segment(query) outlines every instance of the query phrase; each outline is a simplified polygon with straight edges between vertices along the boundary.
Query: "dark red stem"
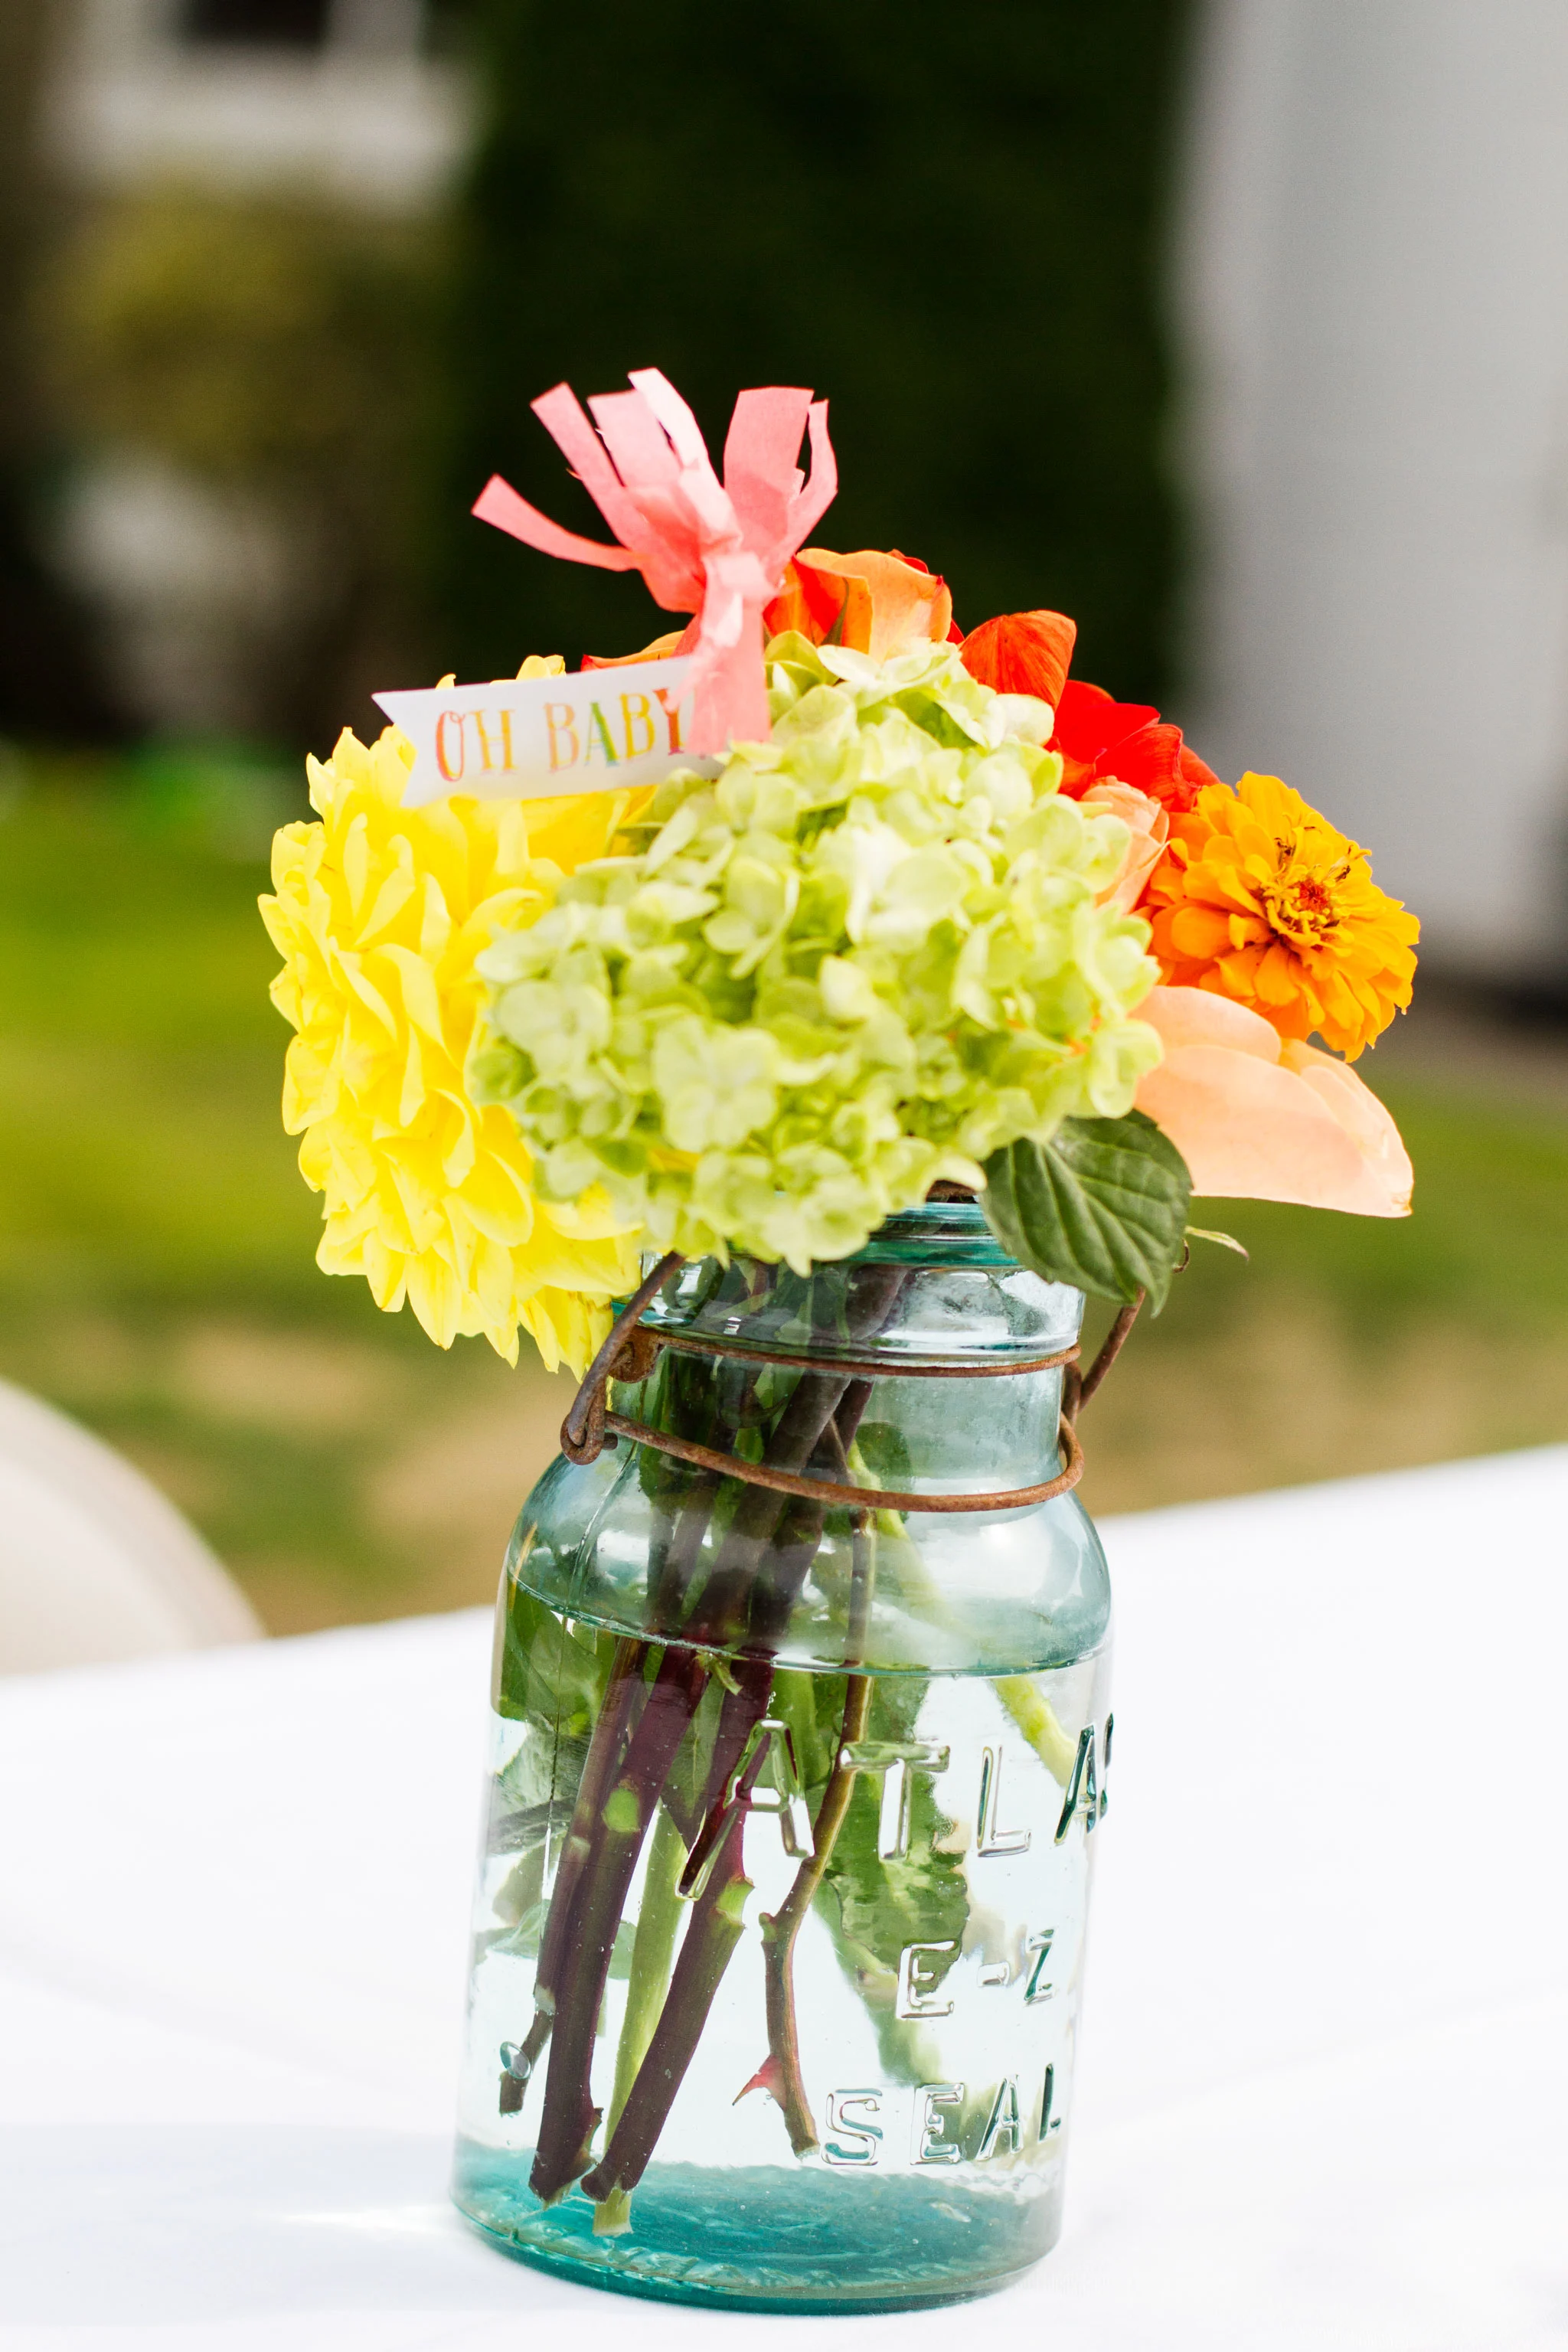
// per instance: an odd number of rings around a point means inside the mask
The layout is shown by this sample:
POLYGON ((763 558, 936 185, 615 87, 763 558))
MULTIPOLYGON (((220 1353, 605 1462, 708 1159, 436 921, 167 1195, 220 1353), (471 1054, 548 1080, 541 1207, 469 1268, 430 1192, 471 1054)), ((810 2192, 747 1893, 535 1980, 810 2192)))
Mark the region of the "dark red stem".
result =
POLYGON ((640 2179, 662 2131, 676 2092, 689 2066, 727 1966, 744 1928, 744 1905, 751 1887, 743 1868, 743 1826, 752 1790, 762 1761, 761 1750, 737 1787, 708 1881, 693 1906, 658 2026, 603 2159, 582 2186, 598 2202, 618 2189, 628 2191, 640 2179))
POLYGON ((588 2167, 590 2140, 600 2118, 588 2092, 593 2047, 617 1930, 645 1836, 662 1788, 707 1678, 703 1662, 689 1650, 671 1648, 665 1654, 618 1772, 600 1807, 559 1951, 558 1997, 539 2137, 530 2186, 544 2204, 554 2202, 588 2167))

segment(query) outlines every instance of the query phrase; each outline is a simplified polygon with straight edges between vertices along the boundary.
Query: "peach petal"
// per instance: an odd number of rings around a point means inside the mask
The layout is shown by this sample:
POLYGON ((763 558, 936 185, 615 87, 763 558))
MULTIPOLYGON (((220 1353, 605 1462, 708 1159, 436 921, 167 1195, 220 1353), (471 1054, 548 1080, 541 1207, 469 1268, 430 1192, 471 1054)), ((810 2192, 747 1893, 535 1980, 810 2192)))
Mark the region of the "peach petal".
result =
POLYGON ((1164 850, 1169 835, 1169 816, 1165 808, 1150 795, 1117 781, 1103 781, 1093 785, 1081 796, 1080 806, 1102 808, 1121 818, 1128 826, 1131 837, 1126 858, 1115 883, 1100 895, 1100 902, 1123 912, 1132 912, 1164 850))
POLYGON ((1385 1108, 1344 1064, 1305 1045, 1281 1043, 1270 1025, 1246 1007, 1198 988, 1159 988, 1138 1008, 1165 1042, 1165 1059, 1139 1084, 1136 1106, 1155 1120, 1186 1159, 1198 1196, 1268 1199, 1387 1218, 1408 1213, 1413 1178, 1408 1158, 1385 1108))
POLYGON ((1136 1104, 1167 1133, 1189 1165, 1196 1195, 1274 1200, 1373 1215, 1402 1215, 1405 1206, 1390 1196, 1326 1103, 1293 1072, 1221 1047, 1194 1046, 1180 1048, 1139 1084, 1136 1104))
POLYGON ((1203 988, 1157 986, 1137 1008, 1137 1017, 1156 1028, 1168 1052, 1184 1045, 1218 1045, 1269 1061, 1280 1060, 1280 1040, 1270 1024, 1248 1007, 1203 988))
POLYGON ((1281 1051, 1281 1065, 1301 1077, 1325 1101, 1342 1126, 1352 1135, 1365 1160, 1375 1170, 1404 1213, 1408 1211, 1414 1183, 1413 1167, 1395 1124, 1384 1104, 1348 1066, 1321 1050, 1294 1040, 1285 1042, 1281 1051))

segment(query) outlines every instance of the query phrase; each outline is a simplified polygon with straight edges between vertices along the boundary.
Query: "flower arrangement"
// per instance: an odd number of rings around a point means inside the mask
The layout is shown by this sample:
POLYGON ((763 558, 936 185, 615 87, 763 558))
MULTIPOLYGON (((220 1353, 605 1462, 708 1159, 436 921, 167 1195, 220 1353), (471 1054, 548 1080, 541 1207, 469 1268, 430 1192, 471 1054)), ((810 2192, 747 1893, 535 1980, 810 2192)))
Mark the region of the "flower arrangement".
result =
MULTIPOLYGON (((1187 1187, 1393 1216, 1408 1208, 1411 1171, 1390 1119, 1348 1066, 1410 1000, 1417 922, 1373 883, 1366 854, 1275 777, 1223 784, 1158 714, 1069 677, 1074 625, 1044 610, 958 629, 946 583, 899 552, 783 549, 759 555, 709 511, 724 498, 688 412, 652 375, 595 406, 606 447, 562 387, 537 404, 627 543, 613 550, 574 539, 494 483, 477 510, 563 555, 641 564, 658 598, 700 617, 632 662, 710 636, 707 693, 728 678, 711 756, 641 792, 494 802, 457 794, 420 812, 399 805, 413 751, 393 729, 370 751, 348 735, 310 776, 321 823, 283 829, 265 917, 287 963, 273 995, 294 1028, 284 1109, 307 1181, 325 1194, 324 1270, 363 1274, 383 1307, 410 1302, 433 1339, 482 1331, 514 1361, 519 1328, 581 1371, 642 1248, 809 1264, 849 1255, 884 1219, 944 1181, 972 1187, 1025 1262, 1109 1297, 1163 1296, 1184 1247, 1187 1187), (685 529, 648 537, 673 470, 689 506, 685 529), (636 419, 666 459, 639 508, 636 419)), ((831 457, 818 403, 808 414, 821 474, 831 457)), ((522 677, 562 668, 531 656, 522 677)))
MULTIPOLYGON (((823 405, 792 391, 742 394, 719 479, 689 411, 647 371, 584 416, 563 386, 535 404, 618 535, 615 545, 575 538, 493 481, 475 511, 552 555, 642 571, 657 603, 693 619, 635 655, 589 664, 626 688, 619 703, 543 703, 551 751, 541 775, 516 766, 511 719, 448 698, 434 723, 438 789, 414 805, 424 753, 395 728, 310 769, 318 821, 279 834, 266 920, 286 962, 273 995, 293 1027, 284 1102, 306 1180, 325 1194, 324 1269, 363 1274, 382 1307, 409 1302, 438 1343, 478 1331, 515 1360, 521 1327, 546 1358, 624 1381, 658 1427, 624 1422, 649 1525, 644 1629, 585 1631, 511 1579, 498 1700, 550 1757, 546 1787, 515 1746, 495 1780, 500 1944, 531 1961, 533 2022, 502 2050, 501 2115, 515 2115, 549 2045, 531 2189, 544 2210, 583 2182, 603 2236, 617 2237, 704 2029, 752 1894, 736 1834, 777 1738, 790 1759, 778 1805, 820 1794, 794 1887, 763 1921, 768 2056, 750 2083, 778 2105, 796 2157, 820 2146, 801 2065, 792 1954, 805 1915, 832 1897, 843 1965, 863 1994, 894 2071, 931 2064, 887 2020, 921 2016, 908 1955, 955 1951, 972 1910, 958 1849, 929 1805, 919 1867, 856 1793, 856 1757, 905 1758, 926 1681, 910 1674, 876 1699, 861 1661, 879 1575, 916 1621, 946 1622, 906 1514, 1049 1501, 1077 1475, 949 1506, 875 1474, 862 1356, 898 1313, 906 1271, 857 1255, 890 1217, 956 1191, 977 1202, 1008 1256, 1051 1282, 1157 1311, 1187 1250, 1191 1195, 1264 1197, 1389 1218, 1408 1213, 1413 1174, 1393 1120, 1350 1066, 1410 1001, 1417 923, 1373 883, 1366 853, 1273 776, 1222 783, 1158 713, 1071 677, 1073 623, 1045 609, 958 628, 947 583, 897 550, 837 553, 804 543, 835 487, 823 405), (723 1375, 605 1338, 615 1298, 638 1311, 691 1259, 695 1300, 727 1299, 723 1375), (826 1693, 775 1664, 781 1630, 812 1578, 847 1666, 826 1693), (628 1983, 603 2149, 590 2078, 622 1932, 628 1983), (785 1332, 832 1335, 827 1359, 776 1352, 785 1332), (656 703, 668 723, 668 757, 646 779, 656 703), (688 732, 679 745, 668 665, 683 665, 688 732), (544 1853, 560 1807, 566 1824, 547 1891, 544 1853), (568 737, 577 789, 552 787, 568 737)), ((1039 1675, 1002 1673, 993 1685, 1003 1717, 1068 1795, 1058 1844, 1096 1756, 1092 1727, 1068 1736, 1039 1675)), ((568 1415, 563 1446, 587 1477, 606 1437, 602 1376, 568 1415)), ((971 2133, 983 2156, 1024 2126, 1000 2093, 971 2133)), ((554 692, 562 664, 531 656, 518 691, 554 692)))

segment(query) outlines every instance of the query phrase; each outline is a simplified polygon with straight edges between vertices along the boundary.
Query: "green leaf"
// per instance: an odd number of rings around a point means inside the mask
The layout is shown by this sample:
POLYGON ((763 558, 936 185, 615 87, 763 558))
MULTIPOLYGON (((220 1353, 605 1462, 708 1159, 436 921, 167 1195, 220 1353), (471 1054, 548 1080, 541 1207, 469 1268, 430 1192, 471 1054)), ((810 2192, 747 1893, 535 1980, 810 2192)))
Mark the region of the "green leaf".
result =
POLYGON ((702 1822, 701 1803, 710 1773, 714 1742, 725 1693, 724 1678, 717 1672, 710 1675, 696 1711, 686 1728, 665 1784, 663 1801, 689 1848, 695 1841, 702 1822))
POLYGON ((788 1726, 801 1783, 815 1815, 840 1748, 847 1678, 837 1675, 781 1670, 775 1675, 768 1713, 788 1726))
POLYGON ((529 1723, 551 1743, 563 1738, 586 1742, 602 1703, 615 1649, 615 1634, 591 1625, 565 1621, 521 1583, 513 1582, 508 1595, 504 1636, 498 1665, 495 1706, 502 1717, 529 1723))
MULTIPOLYGON (((859 1995, 876 2032, 882 2066, 893 2079, 910 2084, 930 2079, 939 2058, 927 2025, 898 2018, 896 2004, 900 1953, 912 1941, 940 1941, 962 1948, 969 1922, 969 1889, 958 1826, 937 1802, 931 1775, 916 1771, 910 1787, 908 1848, 891 1858, 879 1853, 880 1784, 875 1775, 858 1774, 844 1822, 816 1895, 816 1909, 829 1930, 841 1968, 859 1995)), ((923 1675, 877 1676, 867 1732, 875 1740, 900 1742, 914 1739, 930 1685, 923 1675)), ((844 1685, 839 1676, 805 1678, 830 1685, 840 1701, 844 1685)), ((933 1969, 930 1980, 933 1990, 946 1970, 933 1969)))
POLYGON ((1024 1139, 991 1155, 982 1204, 996 1238, 1018 1261, 1047 1279, 1063 1282, 1101 1297, 1130 1304, 1144 1290, 1155 1313, 1163 1306, 1183 1252, 1192 1180, 1181 1154, 1152 1119, 1134 1110, 1120 1119, 1068 1118, 1047 1144, 1024 1139))
POLYGON ((1218 1229, 1208 1229, 1189 1225, 1186 1229, 1187 1237, 1208 1242, 1225 1248, 1245 1260, 1249 1261, 1249 1252, 1237 1237, 1218 1229))

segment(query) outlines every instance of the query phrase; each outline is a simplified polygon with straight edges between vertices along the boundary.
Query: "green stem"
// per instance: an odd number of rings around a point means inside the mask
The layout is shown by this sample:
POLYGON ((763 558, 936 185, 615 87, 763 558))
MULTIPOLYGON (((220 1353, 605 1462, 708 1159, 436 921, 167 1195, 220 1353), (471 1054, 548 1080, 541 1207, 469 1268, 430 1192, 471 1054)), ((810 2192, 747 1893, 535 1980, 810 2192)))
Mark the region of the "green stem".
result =
POLYGON ((563 1932, 569 1921, 599 1812, 646 1696, 644 1672, 648 1654, 647 1644, 624 1636, 617 1644, 562 1852, 536 1969, 536 2009, 545 2023, 541 2047, 553 2016, 563 1953, 563 1932))
POLYGON ((560 1949, 560 1978, 540 2127, 530 2186, 543 2204, 554 2203, 590 2164, 589 2144, 600 2120, 590 2095, 590 2066, 614 1943, 645 1837, 685 1729, 701 1696, 708 1669, 695 1653, 667 1649, 612 1788, 601 1805, 560 1949))
MULTIPOLYGON (((825 1877, 854 1791, 855 1771, 847 1752, 865 1737, 871 1699, 871 1678, 851 1671, 846 1681, 844 1706, 834 1765, 813 1828, 813 1853, 803 1862, 785 1900, 775 1913, 761 1917, 769 2057, 758 2079, 780 2105, 795 2155, 805 2156, 819 2145, 801 2067, 793 1971, 795 1940, 825 1877)), ((864 1655, 875 1576, 875 1535, 869 1512, 857 1513, 846 1664, 858 1665, 864 1655)))
MULTIPOLYGON (((656 1820, 631 1956, 626 2011, 617 2050, 615 2079, 605 2136, 612 2138, 654 2033, 668 1987, 682 1905, 678 1889, 686 1857, 686 1846, 668 1810, 661 1806, 656 1820)), ((594 2225, 595 2235, 618 2235, 629 2227, 630 2192, 617 2188, 596 2207, 594 2225)))
POLYGON ((1034 1677, 1024 1675, 1001 1678, 994 1685, 995 1696, 1053 1780, 1065 1790, 1071 1778, 1078 1753, 1077 1738, 1067 1733, 1034 1677))
POLYGON ((742 1782, 708 1882, 694 1903, 666 2001, 624 2110, 601 2162, 582 2186, 602 2206, 629 2193, 642 2177, 687 2069, 733 1950, 743 1934, 745 1902, 752 1890, 742 1863, 743 1826, 762 1751, 742 1782))

